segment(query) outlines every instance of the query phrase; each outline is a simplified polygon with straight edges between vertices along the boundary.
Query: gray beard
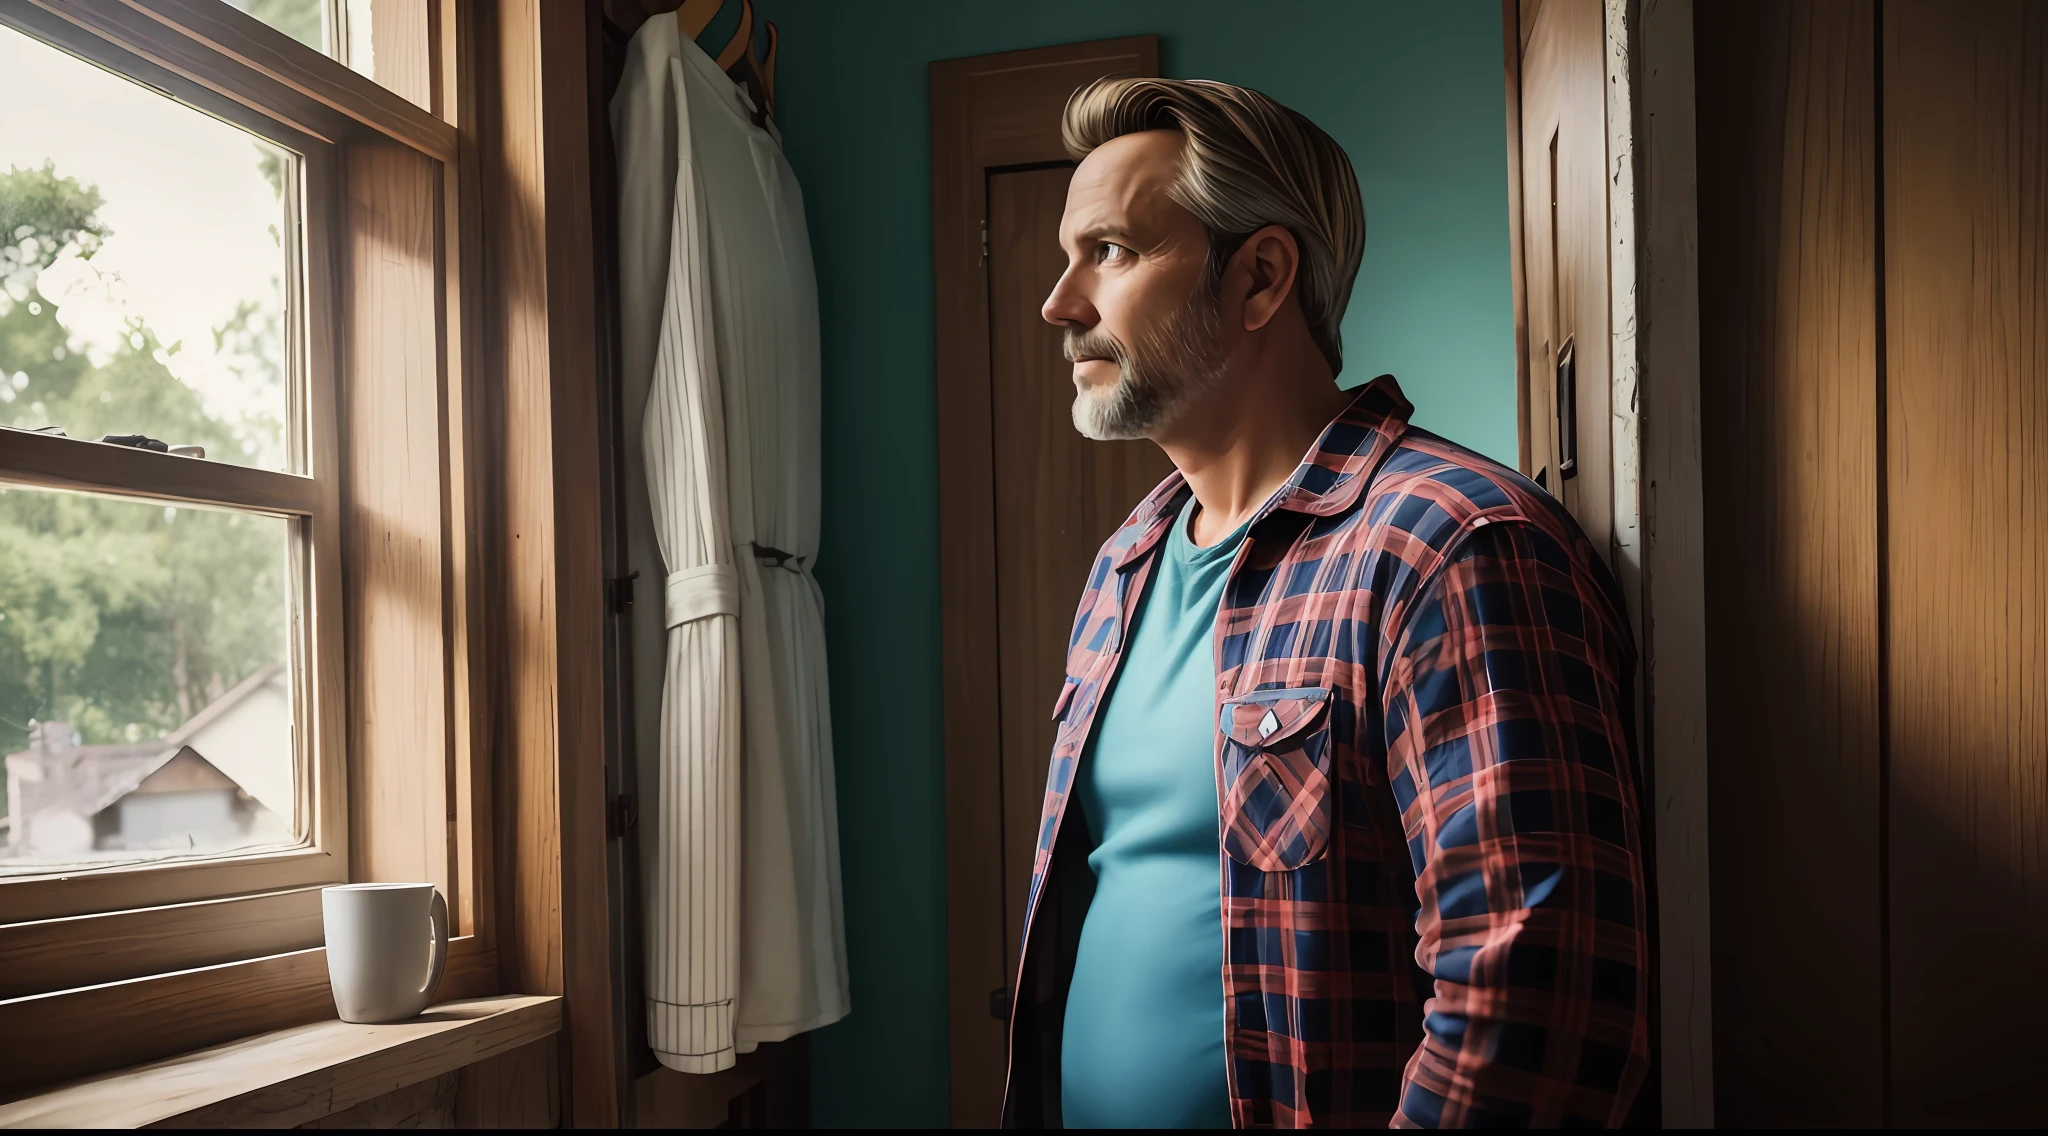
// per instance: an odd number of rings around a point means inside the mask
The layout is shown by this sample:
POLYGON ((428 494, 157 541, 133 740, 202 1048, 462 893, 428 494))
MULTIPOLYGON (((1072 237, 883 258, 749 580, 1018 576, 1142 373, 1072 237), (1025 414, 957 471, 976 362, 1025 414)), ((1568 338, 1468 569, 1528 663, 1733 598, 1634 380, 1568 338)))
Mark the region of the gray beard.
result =
POLYGON ((1099 329, 1086 332, 1067 331, 1066 354, 1070 362, 1080 355, 1111 358, 1119 365, 1118 380, 1107 390, 1088 388, 1076 380, 1077 392, 1072 409, 1073 426, 1085 437, 1100 441, 1129 440, 1151 437, 1172 424, 1191 403, 1214 386, 1222 371, 1219 303, 1212 289, 1203 287, 1169 318, 1143 334, 1130 347, 1099 329))

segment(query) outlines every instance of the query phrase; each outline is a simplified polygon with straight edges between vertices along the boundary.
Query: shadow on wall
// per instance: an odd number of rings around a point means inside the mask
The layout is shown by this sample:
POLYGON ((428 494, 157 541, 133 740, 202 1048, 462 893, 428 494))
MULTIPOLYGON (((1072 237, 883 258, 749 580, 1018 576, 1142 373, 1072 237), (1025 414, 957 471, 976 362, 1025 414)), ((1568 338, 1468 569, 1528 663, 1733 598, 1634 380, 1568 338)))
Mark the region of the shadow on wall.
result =
POLYGON ((1029 5, 931 0, 852 5, 840 0, 757 0, 757 10, 782 30, 777 96, 787 152, 802 182, 819 280, 824 351, 824 538, 818 573, 826 593, 853 1016, 814 1035, 814 1121, 820 1126, 939 1126, 948 1123, 945 909, 927 65, 937 59, 1157 32, 1167 76, 1216 78, 1260 88, 1315 120, 1348 148, 1361 180, 1369 224, 1364 263, 1345 324, 1347 385, 1394 371, 1418 406, 1417 423, 1513 463, 1516 433, 1500 6, 1496 0, 1419 4, 1307 0, 1251 8, 1222 0, 1036 0, 1029 5))

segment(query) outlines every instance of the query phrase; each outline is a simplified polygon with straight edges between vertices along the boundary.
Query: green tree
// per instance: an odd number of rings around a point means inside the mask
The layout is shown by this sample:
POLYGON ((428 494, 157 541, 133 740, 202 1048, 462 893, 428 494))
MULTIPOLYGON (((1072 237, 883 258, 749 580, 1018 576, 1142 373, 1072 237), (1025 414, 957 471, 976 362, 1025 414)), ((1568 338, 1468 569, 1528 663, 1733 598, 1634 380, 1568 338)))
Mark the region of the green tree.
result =
MULTIPOLYGON (((31 489, 0 487, 0 753, 23 748, 30 719, 70 720, 90 743, 161 737, 264 663, 284 659, 286 650, 287 523, 272 518, 31 489)), ((206 446, 209 454, 251 453, 278 434, 278 424, 258 414, 222 421, 162 362, 171 353, 140 320, 131 321, 126 339, 99 364, 70 341, 54 303, 35 288, 36 278, 68 248, 87 256, 108 233, 97 217, 100 193, 45 166, 0 175, 0 235, 10 240, 0 266, 0 424, 62 427, 75 438, 138 432, 206 446)), ((252 299, 215 332, 213 348, 258 382, 281 384, 278 312, 252 299)))

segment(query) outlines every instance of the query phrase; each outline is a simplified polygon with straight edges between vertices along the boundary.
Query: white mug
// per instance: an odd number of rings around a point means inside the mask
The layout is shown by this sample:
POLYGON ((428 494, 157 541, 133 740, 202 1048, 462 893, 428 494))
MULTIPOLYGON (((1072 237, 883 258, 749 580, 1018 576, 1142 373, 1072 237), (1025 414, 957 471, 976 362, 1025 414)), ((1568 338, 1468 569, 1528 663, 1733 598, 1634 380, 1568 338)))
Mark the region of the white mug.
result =
POLYGON ((449 937, 447 901, 431 883, 364 883, 326 887, 322 892, 327 961, 334 1000, 341 1020, 354 1023, 386 1023, 414 1017, 429 1005, 445 968, 449 937))

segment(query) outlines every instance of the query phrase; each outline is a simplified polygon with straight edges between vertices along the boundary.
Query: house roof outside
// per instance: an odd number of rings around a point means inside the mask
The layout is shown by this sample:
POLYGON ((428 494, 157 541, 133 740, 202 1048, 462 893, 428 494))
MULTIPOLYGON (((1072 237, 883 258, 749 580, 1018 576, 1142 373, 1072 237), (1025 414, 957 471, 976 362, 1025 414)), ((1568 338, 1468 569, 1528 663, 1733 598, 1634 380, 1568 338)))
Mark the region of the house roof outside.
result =
POLYGON ((213 701, 163 739, 146 742, 80 745, 68 722, 37 723, 29 749, 6 756, 8 774, 37 784, 37 809, 59 808, 89 817, 121 799, 188 748, 277 815, 288 820, 296 814, 293 761, 279 760, 275 745, 280 714, 289 746, 290 702, 287 667, 275 663, 264 666, 213 701))

